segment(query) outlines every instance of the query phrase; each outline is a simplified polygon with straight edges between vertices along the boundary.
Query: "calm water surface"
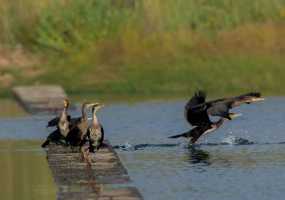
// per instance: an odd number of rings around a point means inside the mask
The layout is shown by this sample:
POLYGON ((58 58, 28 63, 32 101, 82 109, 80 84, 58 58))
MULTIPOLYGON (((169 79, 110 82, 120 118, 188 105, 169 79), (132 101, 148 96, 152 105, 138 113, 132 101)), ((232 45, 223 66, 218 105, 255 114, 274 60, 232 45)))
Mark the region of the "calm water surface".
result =
MULTIPOLYGON (((166 137, 186 131, 191 127, 184 121, 183 110, 185 101, 171 101, 149 102, 133 104, 116 104, 107 106, 99 112, 99 116, 106 130, 106 136, 113 145, 117 146, 117 150, 133 180, 133 184, 139 188, 146 200, 201 199, 217 200, 226 199, 238 200, 251 199, 267 200, 272 199, 276 200, 285 198, 285 98, 269 98, 266 102, 250 105, 245 105, 234 110, 244 115, 234 120, 225 123, 223 127, 213 133, 199 140, 200 145, 189 148, 186 141, 182 139, 174 140, 166 137), (246 141, 254 143, 246 145, 235 144, 236 138, 241 138, 246 141)), ((0 158, 0 177, 0 192, 4 199, 54 199, 56 191, 51 175, 46 162, 44 152, 39 148, 40 142, 51 130, 44 127, 49 116, 41 115, 8 119, 4 117, 0 119, 0 158), (22 139, 16 143, 15 139, 22 139)))

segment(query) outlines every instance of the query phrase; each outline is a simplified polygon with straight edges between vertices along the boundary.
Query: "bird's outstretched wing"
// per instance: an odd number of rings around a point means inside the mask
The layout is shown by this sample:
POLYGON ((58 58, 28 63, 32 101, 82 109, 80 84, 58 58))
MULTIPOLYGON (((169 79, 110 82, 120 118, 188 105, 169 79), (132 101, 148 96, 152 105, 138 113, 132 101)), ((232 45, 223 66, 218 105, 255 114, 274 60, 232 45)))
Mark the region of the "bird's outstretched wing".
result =
POLYGON ((230 110, 232 107, 231 108, 231 103, 223 102, 220 102, 216 103, 210 106, 207 110, 208 115, 215 116, 217 116, 229 119, 230 121, 231 119, 230 114, 230 110))
POLYGON ((190 109, 193 113, 200 113, 205 111, 206 109, 207 114, 213 116, 219 116, 224 118, 231 119, 231 116, 230 109, 239 106, 243 104, 249 104, 255 102, 264 100, 264 98, 262 98, 260 93, 256 92, 250 92, 252 93, 248 93, 234 97, 217 99, 215 100, 209 101, 199 104, 191 106, 190 109))
POLYGON ((245 103, 248 104, 260 101, 263 101, 264 99, 265 98, 261 97, 261 93, 257 92, 252 92, 250 93, 244 94, 233 98, 232 100, 229 100, 231 104, 231 108, 235 107, 240 106, 240 105, 245 103))
POLYGON ((205 126, 205 124, 209 124, 210 122, 209 116, 208 115, 206 109, 207 108, 205 104, 206 97, 206 93, 203 91, 197 91, 194 95, 187 103, 185 107, 185 117, 188 122, 193 126, 205 126))
POLYGON ((231 115, 230 110, 231 109, 235 107, 239 106, 243 104, 249 104, 255 102, 264 100, 264 98, 262 98, 260 93, 254 92, 250 93, 247 93, 239 96, 228 98, 220 99, 208 102, 205 103, 207 108, 207 113, 212 116, 219 116, 224 118, 231 119, 231 115))

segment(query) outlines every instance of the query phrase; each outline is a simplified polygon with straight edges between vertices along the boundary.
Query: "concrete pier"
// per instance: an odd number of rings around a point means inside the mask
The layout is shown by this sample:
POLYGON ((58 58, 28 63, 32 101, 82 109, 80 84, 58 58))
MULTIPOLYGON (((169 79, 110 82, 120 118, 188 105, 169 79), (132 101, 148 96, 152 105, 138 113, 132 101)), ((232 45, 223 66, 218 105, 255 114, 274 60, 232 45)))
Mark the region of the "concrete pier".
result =
POLYGON ((63 105, 63 99, 68 97, 62 87, 55 85, 44 85, 42 86, 23 86, 13 87, 12 91, 17 100, 25 109, 27 111, 30 113, 45 112, 57 112, 57 111, 62 109, 63 105))
POLYGON ((142 200, 143 198, 138 189, 130 185, 130 179, 116 152, 112 148, 108 141, 105 141, 105 146, 95 153, 90 153, 87 160, 82 158, 82 154, 77 151, 76 153, 72 152, 71 148, 52 144, 49 147, 47 151, 47 159, 53 175, 56 184, 58 188, 57 197, 58 200, 89 200, 93 199, 98 200, 142 200))

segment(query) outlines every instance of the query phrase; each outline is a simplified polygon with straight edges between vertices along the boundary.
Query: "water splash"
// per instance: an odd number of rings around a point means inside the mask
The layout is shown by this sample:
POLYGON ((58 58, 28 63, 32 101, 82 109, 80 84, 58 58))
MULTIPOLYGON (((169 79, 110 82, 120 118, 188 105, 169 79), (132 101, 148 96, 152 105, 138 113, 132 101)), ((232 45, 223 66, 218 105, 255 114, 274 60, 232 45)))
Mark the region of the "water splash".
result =
POLYGON ((117 149, 125 151, 134 151, 135 149, 133 145, 128 142, 125 142, 124 144, 113 146, 114 149, 117 149))
POLYGON ((179 146, 181 144, 139 144, 133 145, 127 142, 125 144, 113 146, 114 149, 117 149, 125 151, 132 151, 143 150, 147 148, 161 148, 166 147, 166 148, 179 146))
POLYGON ((203 143, 191 144, 179 143, 173 144, 175 143, 170 144, 164 143, 166 144, 131 144, 128 142, 118 145, 114 145, 113 148, 116 149, 124 151, 136 151, 143 150, 151 148, 159 148, 157 149, 164 148, 169 148, 181 146, 185 149, 194 148, 204 146, 210 146, 229 145, 284 145, 285 141, 281 142, 269 142, 261 143, 250 141, 250 140, 234 136, 231 135, 223 139, 222 142, 218 143, 203 143))
POLYGON ((227 137, 222 140, 221 144, 230 145, 247 145, 254 144, 254 142, 247 140, 247 139, 234 136, 231 135, 227 137))

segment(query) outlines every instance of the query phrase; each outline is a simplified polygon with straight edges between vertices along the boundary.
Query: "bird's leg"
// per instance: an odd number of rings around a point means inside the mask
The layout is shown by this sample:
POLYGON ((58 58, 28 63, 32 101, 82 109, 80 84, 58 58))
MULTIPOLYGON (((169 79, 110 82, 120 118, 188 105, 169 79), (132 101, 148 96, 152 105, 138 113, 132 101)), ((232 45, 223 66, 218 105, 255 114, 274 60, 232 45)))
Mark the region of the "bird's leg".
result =
POLYGON ((89 148, 85 148, 82 146, 81 148, 80 146, 81 152, 81 154, 82 158, 81 156, 82 161, 86 161, 88 167, 91 167, 91 159, 89 153, 89 148))
POLYGON ((92 164, 92 159, 89 153, 90 153, 89 150, 89 148, 87 148, 86 151, 86 156, 87 166, 91 167, 92 166, 91 162, 92 164))
POLYGON ((80 146, 81 160, 82 161, 86 160, 85 159, 85 154, 83 146, 80 146))

